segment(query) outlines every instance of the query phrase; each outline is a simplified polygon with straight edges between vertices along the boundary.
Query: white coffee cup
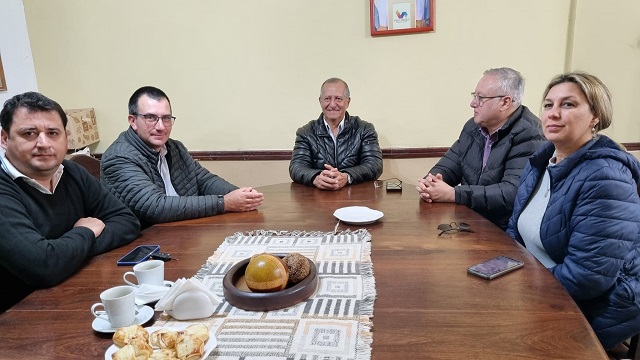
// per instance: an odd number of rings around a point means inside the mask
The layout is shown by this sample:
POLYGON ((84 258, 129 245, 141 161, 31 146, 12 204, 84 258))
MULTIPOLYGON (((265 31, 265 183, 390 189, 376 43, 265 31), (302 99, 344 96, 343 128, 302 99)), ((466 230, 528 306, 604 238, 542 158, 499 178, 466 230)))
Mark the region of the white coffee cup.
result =
POLYGON ((104 291, 100 294, 101 303, 95 303, 91 308, 91 313, 96 317, 107 321, 110 323, 112 328, 116 328, 133 324, 135 321, 136 312, 135 299, 135 287, 124 285, 111 288, 104 291), (102 307, 104 312, 95 311, 98 307, 102 307))
POLYGON ((164 262, 161 260, 150 260, 138 264, 133 267, 133 272, 129 271, 123 275, 123 279, 128 285, 137 286, 144 284, 160 286, 164 286, 164 262), (137 279, 137 284, 126 278, 130 275, 133 276, 137 279))

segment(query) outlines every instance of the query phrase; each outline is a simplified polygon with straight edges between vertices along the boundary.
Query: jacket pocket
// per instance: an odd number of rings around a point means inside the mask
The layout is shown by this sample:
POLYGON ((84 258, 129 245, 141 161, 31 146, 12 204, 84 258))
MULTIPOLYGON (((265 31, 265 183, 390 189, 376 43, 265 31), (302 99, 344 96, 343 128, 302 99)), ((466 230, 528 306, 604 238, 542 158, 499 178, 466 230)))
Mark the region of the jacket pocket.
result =
POLYGON ((609 301, 612 306, 619 309, 626 309, 630 307, 635 304, 637 300, 636 291, 640 286, 640 284, 636 281, 622 278, 617 281, 617 283, 615 287, 609 296, 609 301))

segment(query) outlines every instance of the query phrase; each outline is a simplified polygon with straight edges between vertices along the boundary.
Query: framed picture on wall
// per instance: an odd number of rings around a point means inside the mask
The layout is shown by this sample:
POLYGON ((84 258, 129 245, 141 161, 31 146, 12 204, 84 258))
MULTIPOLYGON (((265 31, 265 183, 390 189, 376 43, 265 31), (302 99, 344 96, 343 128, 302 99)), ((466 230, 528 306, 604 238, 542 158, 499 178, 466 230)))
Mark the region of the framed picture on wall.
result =
POLYGON ((4 72, 2 62, 1 55, 0 58, 0 91, 5 91, 7 90, 7 86, 5 80, 4 72))
POLYGON ((434 0, 370 0, 370 19, 371 35, 374 36, 403 34, 429 32, 434 31, 434 0))

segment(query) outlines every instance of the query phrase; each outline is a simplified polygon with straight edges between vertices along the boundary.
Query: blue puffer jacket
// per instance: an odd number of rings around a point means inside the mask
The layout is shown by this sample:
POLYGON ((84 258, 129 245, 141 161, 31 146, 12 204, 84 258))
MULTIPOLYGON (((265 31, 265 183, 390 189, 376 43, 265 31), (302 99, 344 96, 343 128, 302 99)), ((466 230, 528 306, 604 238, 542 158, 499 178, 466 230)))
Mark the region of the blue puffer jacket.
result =
MULTIPOLYGON (((640 162, 607 137, 601 135, 553 167, 549 167, 551 196, 540 229, 542 244, 548 254, 557 265, 550 269, 579 306, 605 348, 611 348, 640 331, 640 203, 638 192, 640 181, 640 162)), ((517 229, 518 218, 553 155, 554 145, 548 143, 531 158, 522 175, 507 233, 523 245, 523 241, 517 229)))

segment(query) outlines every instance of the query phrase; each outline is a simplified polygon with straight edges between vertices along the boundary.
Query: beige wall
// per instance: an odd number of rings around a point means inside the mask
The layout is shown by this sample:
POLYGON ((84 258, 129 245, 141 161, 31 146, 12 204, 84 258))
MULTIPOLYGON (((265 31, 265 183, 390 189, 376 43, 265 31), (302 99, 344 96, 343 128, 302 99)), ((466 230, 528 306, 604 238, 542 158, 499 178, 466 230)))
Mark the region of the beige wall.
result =
POLYGON ((615 0, 613 1, 579 1, 576 8, 575 34, 572 49, 572 58, 571 63, 572 69, 589 71, 600 77, 608 86, 612 92, 614 104, 614 118, 611 129, 606 132, 620 142, 640 142, 640 120, 637 106, 640 101, 640 1, 634 0, 615 0))
MULTIPOLYGON (((602 77, 614 94, 614 123, 608 134, 620 142, 640 142, 640 131, 633 107, 640 98, 640 1, 616 0, 609 2, 566 0, 471 0, 435 1, 436 32, 372 38, 369 33, 369 1, 337 0, 314 1, 288 0, 271 1, 257 0, 233 1, 207 0, 176 1, 162 0, 57 0, 53 1, 23 0, 39 90, 60 102, 66 108, 95 107, 102 139, 92 150, 100 153, 126 128, 127 99, 137 87, 149 84, 163 88, 172 100, 174 113, 178 118, 171 137, 182 140, 190 150, 271 150, 292 149, 295 129, 320 114, 317 98, 321 82, 332 75, 348 80, 352 93, 350 112, 376 124, 383 148, 450 146, 457 137, 462 125, 471 115, 469 97, 484 69, 506 65, 521 71, 528 80, 524 103, 538 114, 543 89, 553 74, 580 68, 602 77)), ((288 181, 288 161, 202 162, 218 174, 239 185, 257 186, 288 181)), ((412 184, 432 166, 436 159, 385 160, 385 171, 381 178, 396 177, 412 184)))
POLYGON ((166 90, 172 101, 177 121, 172 133, 192 150, 292 149, 296 128, 319 115, 320 110, 317 99, 321 82, 331 76, 343 77, 350 84, 352 95, 350 112, 376 124, 382 147, 418 147, 449 146, 457 137, 461 125, 471 116, 470 95, 485 68, 509 66, 521 71, 528 80, 525 102, 537 112, 542 90, 550 77, 563 70, 570 2, 554 0, 484 0, 435 1, 435 32, 372 38, 369 32, 369 1, 339 0, 307 1, 295 0, 266 1, 262 0, 229 1, 211 0, 172 1, 166 0, 59 0, 53 1, 23 0, 38 82, 39 90, 57 100, 66 108, 95 107, 102 139, 94 150, 101 153, 126 126, 126 104, 129 96, 139 86, 152 84, 166 90))

